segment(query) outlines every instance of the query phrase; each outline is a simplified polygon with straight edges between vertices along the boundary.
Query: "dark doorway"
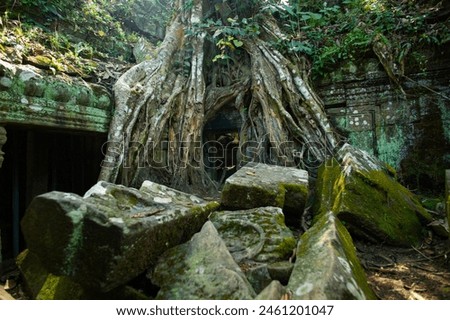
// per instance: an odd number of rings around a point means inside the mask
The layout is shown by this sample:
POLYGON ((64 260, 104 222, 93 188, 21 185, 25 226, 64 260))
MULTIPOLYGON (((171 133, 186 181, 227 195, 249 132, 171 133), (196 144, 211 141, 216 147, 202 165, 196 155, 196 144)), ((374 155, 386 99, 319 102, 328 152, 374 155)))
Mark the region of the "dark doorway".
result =
POLYGON ((40 194, 54 190, 74 193, 83 195, 91 186, 95 184, 99 174, 102 157, 101 148, 106 139, 106 135, 85 133, 55 131, 39 128, 24 128, 13 126, 6 126, 8 140, 2 149, 5 153, 3 166, 0 170, 0 223, 3 260, 14 258, 24 247, 23 239, 20 230, 20 221, 24 214, 26 209, 34 197, 40 194))
POLYGON ((203 134, 205 167, 211 178, 221 184, 231 175, 237 170, 237 162, 239 143, 239 133, 241 125, 241 118, 239 112, 232 106, 226 106, 219 111, 214 118, 207 122, 204 128, 203 134))

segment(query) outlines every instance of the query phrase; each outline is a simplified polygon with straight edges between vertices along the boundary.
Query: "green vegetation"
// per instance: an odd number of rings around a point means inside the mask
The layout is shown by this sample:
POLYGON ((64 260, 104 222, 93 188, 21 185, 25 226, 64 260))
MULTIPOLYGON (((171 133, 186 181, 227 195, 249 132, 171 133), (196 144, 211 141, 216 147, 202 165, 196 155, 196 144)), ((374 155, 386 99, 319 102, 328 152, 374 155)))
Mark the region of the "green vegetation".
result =
MULTIPOLYGON (((240 1, 230 0, 225 3, 215 1, 210 13, 205 15, 206 19, 187 31, 187 36, 206 31, 217 48, 212 60, 216 62, 238 60, 246 40, 259 35, 264 11, 269 11, 281 22, 283 37, 269 41, 272 46, 285 54, 302 54, 309 58, 314 76, 324 76, 339 62, 362 59, 371 54, 375 44, 380 44, 398 70, 394 70, 394 74, 402 75, 405 61, 412 67, 425 69, 427 60, 424 49, 444 44, 450 40, 449 28, 435 17, 443 2, 435 1, 349 0, 326 2, 313 0, 305 1, 240 1)), ((89 63, 85 59, 97 58, 102 59, 115 58, 126 61, 132 61, 132 47, 141 34, 150 37, 134 25, 133 14, 141 4, 138 0, 83 0, 75 2, 67 0, 7 0, 5 4, 0 6, 0 52, 8 52, 8 48, 18 43, 24 48, 23 56, 33 55, 33 51, 42 51, 42 47, 30 46, 31 41, 60 54, 47 59, 43 64, 54 72, 62 72, 83 75, 89 74, 96 68, 95 63, 89 63)), ((162 6, 173 1, 154 1, 158 13, 151 18, 155 25, 164 26, 172 11, 169 6, 162 6)), ((192 1, 186 1, 183 8, 187 11, 192 5, 192 1)))
POLYGON ((139 35, 125 26, 125 12, 130 12, 134 1, 126 1, 84 0, 75 2, 66 0, 49 1, 45 0, 23 0, 17 1, 7 0, 5 4, 0 6, 0 58, 13 56, 13 62, 25 62, 49 69, 54 73, 61 72, 84 76, 91 74, 98 65, 91 59, 98 59, 102 60, 115 59, 127 62, 132 60, 132 46, 138 39, 139 35))
POLYGON ((190 34, 207 31, 218 48, 218 52, 213 61, 233 59, 232 53, 244 45, 246 40, 259 34, 263 17, 262 12, 270 11, 275 18, 281 22, 283 36, 271 41, 272 46, 285 54, 304 54, 310 59, 314 76, 322 76, 343 61, 362 59, 372 54, 372 49, 378 43, 387 54, 392 63, 398 65, 398 69, 393 72, 402 75, 405 61, 412 67, 425 68, 427 60, 424 50, 447 43, 450 39, 450 32, 445 23, 440 23, 434 15, 438 12, 442 3, 435 1, 405 1, 401 2, 390 0, 354 0, 332 1, 340 5, 329 5, 325 2, 312 0, 306 1, 290 1, 290 5, 285 1, 270 0, 261 2, 247 1, 244 8, 235 1, 229 1, 231 12, 216 5, 216 14, 211 15, 204 21, 194 26, 190 34), (227 12, 227 20, 223 18, 227 12))
POLYGON ((420 242, 422 234, 422 223, 429 223, 432 219, 429 213, 424 210, 416 198, 409 190, 398 184, 386 172, 379 170, 368 171, 355 169, 348 176, 335 159, 331 159, 322 165, 319 171, 319 177, 316 187, 316 194, 320 195, 315 201, 313 211, 318 213, 315 217, 315 222, 330 211, 334 212, 354 236, 367 239, 371 241, 382 241, 395 245, 406 246, 420 242))

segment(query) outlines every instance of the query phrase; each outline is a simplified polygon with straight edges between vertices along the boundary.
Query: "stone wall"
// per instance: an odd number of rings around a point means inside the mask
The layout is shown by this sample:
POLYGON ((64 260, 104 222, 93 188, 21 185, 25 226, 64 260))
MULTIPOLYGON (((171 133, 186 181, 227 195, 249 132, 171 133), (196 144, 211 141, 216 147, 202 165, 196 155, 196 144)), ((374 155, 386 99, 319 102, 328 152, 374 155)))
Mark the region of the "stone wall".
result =
POLYGON ((323 80, 317 85, 330 117, 344 138, 348 139, 350 143, 369 152, 398 170, 400 179, 410 188, 442 193, 444 184, 444 170, 450 167, 450 89, 448 85, 450 80, 449 60, 443 55, 435 58, 426 73, 410 71, 402 82, 402 86, 406 93, 405 97, 388 78, 377 59, 367 59, 361 66, 349 63, 323 80))
POLYGON ((104 87, 68 77, 49 75, 47 70, 41 70, 31 66, 15 65, 0 60, 0 123, 39 126, 104 133, 108 131, 112 108, 112 100, 110 95, 104 87))
POLYGON ((0 168, 3 167, 0 177, 0 187, 2 198, 0 205, 0 226, 3 235, 0 235, 0 270, 2 266, 2 259, 6 261, 16 255, 20 249, 19 220, 23 214, 24 208, 36 195, 55 189, 67 189, 74 192, 85 191, 84 185, 96 182, 99 170, 99 155, 108 130, 113 108, 112 97, 105 87, 68 76, 52 74, 51 70, 40 69, 27 65, 16 65, 0 60, 0 168), (6 130, 10 141, 1 152, 1 147, 6 141, 6 130))

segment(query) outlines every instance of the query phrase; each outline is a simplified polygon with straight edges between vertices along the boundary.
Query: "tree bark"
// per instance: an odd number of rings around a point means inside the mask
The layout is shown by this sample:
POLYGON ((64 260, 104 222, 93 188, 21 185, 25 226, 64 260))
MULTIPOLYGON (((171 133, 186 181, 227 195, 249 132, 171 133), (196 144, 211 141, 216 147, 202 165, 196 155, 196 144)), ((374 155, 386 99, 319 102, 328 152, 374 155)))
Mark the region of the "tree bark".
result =
POLYGON ((211 12, 208 1, 193 0, 191 8, 187 10, 186 1, 177 0, 177 10, 156 58, 139 64, 127 71, 118 81, 114 88, 116 109, 110 128, 108 144, 99 179, 131 186, 139 186, 143 180, 152 180, 181 189, 207 189, 218 186, 218 181, 212 181, 205 169, 202 146, 203 126, 210 120, 226 105, 233 105, 241 113, 242 125, 239 132, 238 167, 250 161, 254 161, 305 168, 313 174, 318 167, 338 146, 339 140, 328 119, 321 101, 310 86, 308 79, 308 65, 304 57, 286 56, 269 46, 268 41, 283 37, 275 19, 267 13, 259 35, 242 39, 241 60, 224 66, 217 64, 210 68, 205 67, 211 55, 208 50, 216 46, 207 43, 205 31, 188 37, 184 31, 201 22, 205 11, 211 12))

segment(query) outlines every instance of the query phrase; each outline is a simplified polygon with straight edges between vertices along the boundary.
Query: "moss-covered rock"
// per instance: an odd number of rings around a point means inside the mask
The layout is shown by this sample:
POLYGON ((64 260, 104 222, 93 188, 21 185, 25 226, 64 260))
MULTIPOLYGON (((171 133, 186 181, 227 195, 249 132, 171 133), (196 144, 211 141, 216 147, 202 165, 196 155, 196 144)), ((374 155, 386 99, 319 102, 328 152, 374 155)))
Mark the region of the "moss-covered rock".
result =
POLYGON ((268 265, 267 267, 270 275, 273 280, 278 280, 281 284, 285 285, 287 284, 292 273, 292 272, 294 265, 291 261, 279 261, 281 262, 276 262, 268 265))
POLYGON ((422 222, 431 222, 431 217, 411 192, 396 181, 389 173, 388 169, 368 154, 345 145, 338 154, 338 160, 332 159, 323 164, 319 171, 319 176, 316 187, 316 198, 314 212, 317 213, 316 220, 323 214, 331 210, 335 213, 353 235, 375 241, 385 242, 390 244, 408 246, 419 243, 422 236, 422 222))
POLYGON ((178 299, 189 300, 206 299, 233 300, 253 299, 256 295, 253 289, 227 249, 225 244, 212 223, 208 221, 199 233, 195 234, 190 241, 167 251, 161 258, 151 277, 153 283, 161 287, 156 299, 178 299))
POLYGON ((100 291, 109 291, 124 284, 155 264, 158 258, 164 251, 189 239, 207 220, 210 213, 218 207, 218 203, 208 203, 199 198, 162 186, 146 181, 139 190, 107 183, 100 182, 88 191, 84 197, 62 192, 52 192, 36 197, 30 205, 22 221, 22 229, 30 251, 38 256, 47 270, 56 275, 68 276, 85 287, 90 287, 100 291))
POLYGON ((78 300, 83 299, 85 293, 82 287, 78 284, 74 282, 69 278, 64 276, 57 276, 52 274, 48 274, 47 278, 39 292, 36 297, 37 300, 78 300))
POLYGON ((42 264, 37 256, 26 249, 18 255, 16 259, 16 263, 21 273, 23 281, 25 292, 27 295, 33 299, 38 295, 47 278, 49 273, 42 264))
POLYGON ((298 221, 302 215, 308 193, 308 172, 295 168, 269 165, 258 163, 249 163, 226 180, 221 196, 221 203, 226 207, 232 209, 246 209, 270 206, 282 208, 285 214, 292 216, 298 221))
POLYGON ((27 295, 33 299, 42 300, 63 300, 98 299, 142 300, 149 298, 132 287, 127 286, 123 286, 106 293, 100 292, 91 288, 86 289, 69 277, 65 276, 57 276, 48 272, 37 256, 32 253, 28 250, 24 250, 18 257, 16 261, 21 273, 27 295))
POLYGON ((284 223, 284 216, 281 208, 271 207, 264 207, 247 210, 233 211, 221 211, 213 213, 210 218, 233 257, 238 263, 242 261, 268 262, 270 263, 285 260, 291 255, 296 245, 296 241, 292 232, 284 223))
POLYGON ((282 300, 283 294, 284 296, 287 292, 286 290, 280 282, 276 280, 274 280, 262 291, 261 291, 255 299, 256 300, 282 300))
POLYGON ((320 219, 306 232, 302 235, 297 248, 297 259, 287 287, 292 293, 294 299, 334 300, 347 299, 375 299, 375 295, 369 286, 364 272, 358 260, 351 236, 332 211, 321 215, 320 219))

